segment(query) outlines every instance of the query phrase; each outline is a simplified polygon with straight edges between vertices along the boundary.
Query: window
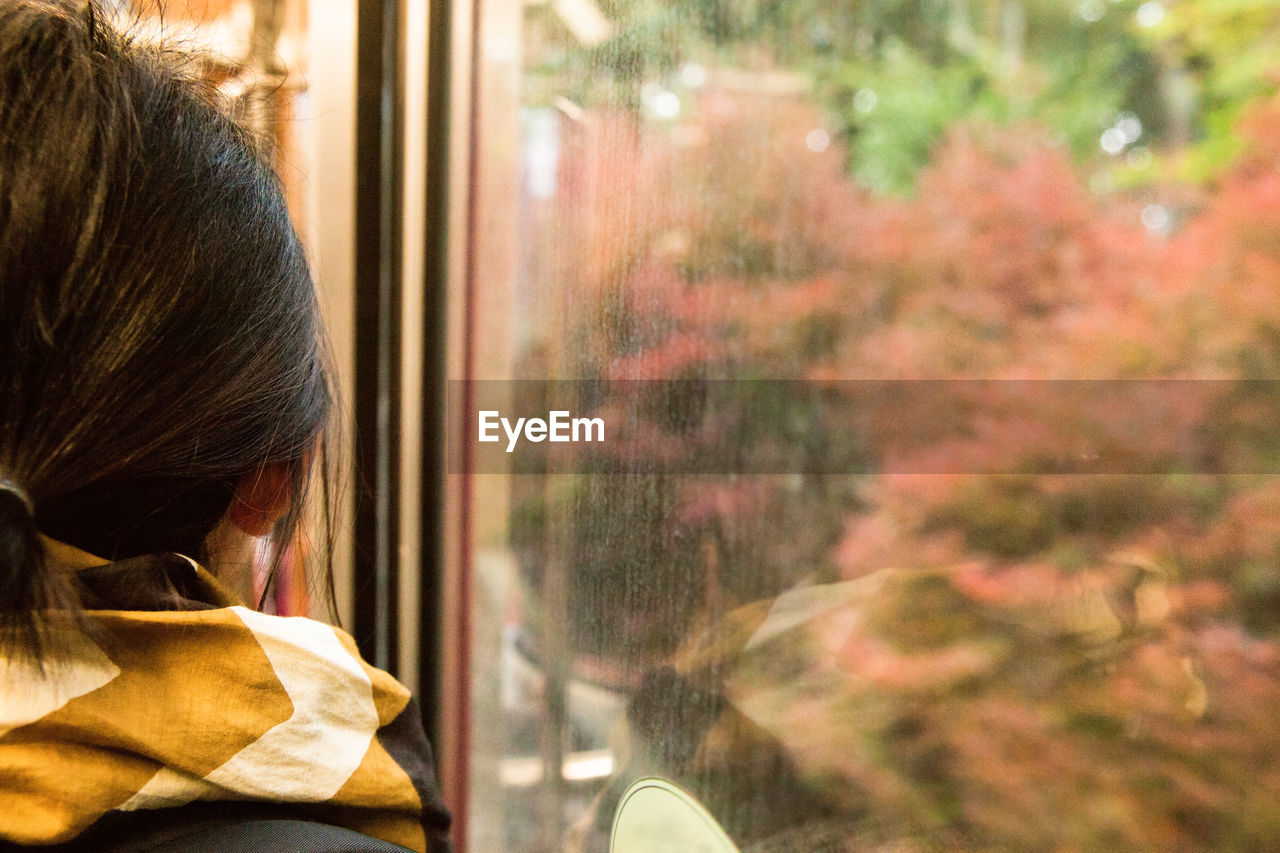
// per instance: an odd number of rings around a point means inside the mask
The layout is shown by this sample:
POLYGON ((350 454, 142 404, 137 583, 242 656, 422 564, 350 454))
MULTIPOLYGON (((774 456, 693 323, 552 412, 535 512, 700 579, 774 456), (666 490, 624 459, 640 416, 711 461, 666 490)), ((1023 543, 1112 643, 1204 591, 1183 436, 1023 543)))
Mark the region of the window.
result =
POLYGON ((692 791, 743 850, 1252 847, 1275 843, 1280 768, 1270 712, 1280 694, 1280 543, 1275 386, 1280 308, 1275 9, 1270 5, 1111 0, 881 3, 551 0, 484 4, 455 13, 455 51, 474 60, 475 75, 453 90, 473 159, 452 161, 467 228, 452 297, 467 322, 453 368, 451 493, 466 521, 454 557, 470 588, 467 850, 602 850, 621 791, 638 776, 658 775, 692 791), (604 419, 604 443, 507 442, 476 442, 479 412, 548 420, 551 410, 604 419))

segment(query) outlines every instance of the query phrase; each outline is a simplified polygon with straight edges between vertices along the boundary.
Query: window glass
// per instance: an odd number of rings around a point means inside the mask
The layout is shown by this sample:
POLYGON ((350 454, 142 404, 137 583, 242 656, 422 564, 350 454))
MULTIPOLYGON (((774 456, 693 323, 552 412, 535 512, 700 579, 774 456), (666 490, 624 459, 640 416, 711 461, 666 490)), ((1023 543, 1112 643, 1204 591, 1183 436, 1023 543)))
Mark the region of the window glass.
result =
POLYGON ((469 850, 606 850, 614 807, 636 778, 659 775, 693 794, 742 850, 1263 849, 1280 841, 1280 550, 1280 107, 1276 94, 1280 9, 1274 2, 927 0, 883 3, 557 0, 512 5, 481 14, 477 141, 472 384, 457 393, 475 433, 463 438, 473 517, 472 769, 469 850), (525 427, 510 440, 498 417, 551 419, 553 410, 582 418, 583 439, 555 443, 525 427), (487 410, 495 441, 480 444, 487 410), (585 438, 596 416, 607 435, 585 438))

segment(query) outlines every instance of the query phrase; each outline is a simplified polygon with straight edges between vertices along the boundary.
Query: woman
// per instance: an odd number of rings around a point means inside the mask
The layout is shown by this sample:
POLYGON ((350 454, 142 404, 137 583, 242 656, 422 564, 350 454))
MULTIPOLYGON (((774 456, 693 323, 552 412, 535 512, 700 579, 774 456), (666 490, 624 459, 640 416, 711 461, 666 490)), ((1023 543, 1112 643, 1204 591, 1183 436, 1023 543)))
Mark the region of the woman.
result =
POLYGON ((216 109, 208 91, 183 73, 181 56, 132 43, 107 25, 95 3, 6 0, 0 7, 0 669, 0 846, 74 843, 95 850, 131 832, 181 834, 193 826, 256 815, 337 825, 413 849, 444 849, 449 819, 433 786, 429 752, 408 693, 394 679, 360 661, 350 637, 316 621, 267 616, 242 606, 203 564, 233 568, 238 547, 270 532, 277 547, 292 540, 302 516, 310 460, 318 456, 332 401, 313 282, 275 177, 247 135, 216 109))

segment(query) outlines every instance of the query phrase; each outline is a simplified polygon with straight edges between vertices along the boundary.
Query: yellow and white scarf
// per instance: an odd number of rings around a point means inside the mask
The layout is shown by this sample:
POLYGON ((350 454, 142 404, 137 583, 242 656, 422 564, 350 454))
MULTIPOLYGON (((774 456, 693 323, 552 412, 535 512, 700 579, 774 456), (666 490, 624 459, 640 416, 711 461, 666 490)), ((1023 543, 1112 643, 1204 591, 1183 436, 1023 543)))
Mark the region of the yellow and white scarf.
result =
POLYGON ((173 807, 200 801, 251 801, 298 804, 316 818, 420 851, 445 840, 449 819, 433 784, 429 752, 408 691, 391 676, 363 662, 350 635, 315 620, 266 615, 236 604, 206 571, 178 555, 157 556, 77 570, 93 631, 88 636, 68 629, 63 653, 43 675, 32 663, 0 658, 0 841, 46 845, 75 838, 108 813, 173 807), (114 597, 128 599, 124 609, 98 609, 114 597), (113 596, 126 577, 130 588, 113 596))

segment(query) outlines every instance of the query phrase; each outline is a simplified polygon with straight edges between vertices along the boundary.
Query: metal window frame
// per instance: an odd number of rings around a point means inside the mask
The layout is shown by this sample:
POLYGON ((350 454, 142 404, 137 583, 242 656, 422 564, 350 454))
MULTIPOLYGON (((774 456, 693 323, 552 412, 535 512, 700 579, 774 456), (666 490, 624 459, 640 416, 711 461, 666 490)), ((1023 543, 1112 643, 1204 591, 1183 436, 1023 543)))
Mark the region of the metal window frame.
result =
POLYGON ((403 106, 400 52, 400 0, 373 0, 357 6, 354 243, 354 385, 353 632, 363 656, 375 666, 392 671, 398 668, 399 561, 400 447, 400 372, 403 239, 398 226, 403 213, 403 106))
POLYGON ((455 847, 466 850, 470 677, 470 564, 467 477, 446 471, 447 379, 468 376, 472 149, 475 5, 469 0, 360 0, 357 15, 354 239, 353 544, 353 633, 365 658, 394 673, 419 695, 425 727, 434 746, 445 800, 455 815, 455 847))

